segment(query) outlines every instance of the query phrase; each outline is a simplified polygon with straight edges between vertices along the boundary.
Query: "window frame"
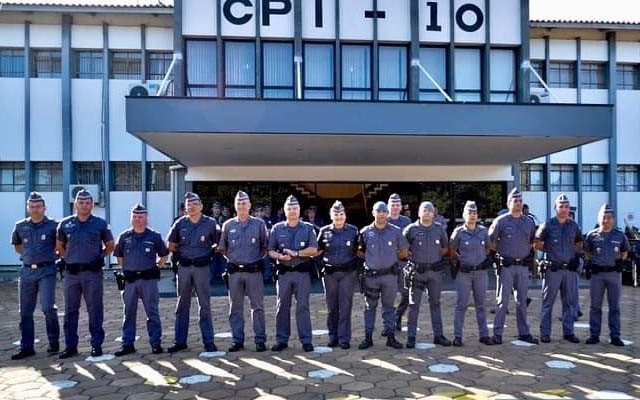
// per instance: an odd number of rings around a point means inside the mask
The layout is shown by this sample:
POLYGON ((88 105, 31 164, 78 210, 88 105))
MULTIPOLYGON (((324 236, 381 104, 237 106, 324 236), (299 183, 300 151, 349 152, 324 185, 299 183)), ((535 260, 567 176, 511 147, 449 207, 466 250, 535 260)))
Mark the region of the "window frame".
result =
POLYGON ((25 163, 16 161, 0 161, 0 192, 24 192, 26 189, 25 163), (10 171, 11 179, 11 183, 4 183, 2 180, 4 175, 3 171, 10 171), (22 181, 20 184, 20 180, 22 181))
POLYGON ((24 70, 24 61, 25 53, 24 48, 2 47, 0 49, 0 78, 24 78, 25 75, 24 70), (16 71, 12 70, 6 70, 2 69, 3 61, 6 57, 12 59, 11 67, 17 67, 16 71), (17 62, 16 59, 21 59, 17 62))
POLYGON ((307 91, 330 92, 331 96, 325 100, 334 100, 336 95, 336 61, 335 63, 336 49, 335 42, 317 41, 308 40, 303 42, 302 48, 303 54, 302 83, 302 98, 306 100, 317 100, 319 98, 307 97, 307 91), (325 46, 329 48, 332 57, 331 64, 331 76, 332 86, 308 86, 306 77, 307 77, 306 69, 307 61, 307 45, 312 45, 325 46))
MULTIPOLYGON (((420 75, 418 83, 419 93, 419 101, 424 102, 443 102, 447 100, 440 92, 437 88, 428 89, 420 87, 420 82, 424 79, 430 82, 426 76, 420 70, 420 75), (427 98, 423 98, 421 94, 436 94, 442 98, 439 100, 432 100, 427 98)), ((452 96, 452 94, 449 87, 447 86, 449 82, 447 74, 448 74, 449 48, 447 46, 439 45, 421 45, 419 49, 419 60, 420 58, 420 51, 423 49, 435 49, 442 50, 444 54, 444 72, 445 78, 443 83, 441 86, 444 91, 450 96, 452 96)), ((433 72, 427 71, 431 74, 433 72)))
POLYGON ((409 50, 409 44, 403 43, 380 43, 378 46, 377 56, 378 54, 378 99, 381 101, 408 101, 409 93, 409 77, 410 73, 409 50), (382 87, 380 83, 380 78, 382 70, 382 65, 380 62, 380 48, 386 48, 403 49, 405 53, 404 65, 405 81, 404 87, 382 87), (402 94, 401 99, 384 99, 379 95, 382 93, 391 93, 402 94))
POLYGON ((223 40, 223 63, 224 91, 224 98, 257 98, 257 89, 256 72, 258 67, 256 57, 256 46, 255 41, 249 40, 230 39, 230 40, 223 40), (240 43, 251 44, 253 51, 251 52, 253 59, 253 84, 246 85, 244 84, 229 84, 227 80, 227 45, 230 43, 240 43), (228 96, 228 89, 238 89, 253 90, 253 96, 228 96))
POLYGON ((110 50, 109 57, 109 79, 120 80, 133 80, 142 81, 142 50, 110 50), (114 67, 116 59, 116 55, 120 56, 125 54, 127 55, 126 59, 120 59, 119 62, 126 64, 127 70, 126 72, 114 72, 114 67), (138 65, 137 68, 137 72, 130 72, 129 69, 131 65, 135 65, 136 58, 132 58, 133 55, 137 56, 138 65))
POLYGON ((261 59, 260 74, 262 82, 261 95, 263 99, 294 99, 296 94, 295 91, 296 78, 295 69, 295 65, 293 58, 295 53, 294 42, 292 41, 280 40, 282 41, 274 40, 266 40, 261 42, 261 59), (291 52, 291 86, 273 85, 267 85, 265 78, 265 66, 266 62, 265 51, 265 45, 269 45, 274 44, 289 45, 291 52), (291 97, 267 97, 265 94, 267 90, 291 90, 291 97))
POLYGON ((31 78, 38 78, 59 79, 62 75, 62 60, 61 49, 57 48, 35 48, 30 50, 32 63, 31 68, 31 78), (39 63, 43 63, 47 64, 51 67, 51 71, 39 71, 39 63), (47 60, 38 60, 39 57, 48 53, 50 58, 47 60))
POLYGON ((212 40, 208 38, 194 38, 188 37, 184 39, 185 59, 184 75, 185 83, 186 95, 190 97, 216 97, 220 96, 218 85, 218 64, 221 60, 218 60, 218 46, 220 45, 220 41, 216 39, 212 40), (215 48, 214 55, 215 58, 213 63, 214 79, 214 84, 204 83, 189 83, 189 76, 189 47, 188 42, 208 42, 213 43, 215 48), (211 96, 204 96, 194 95, 191 93, 191 89, 211 89, 215 93, 211 96))
MULTIPOLYGON (((546 82, 546 76, 545 59, 532 59, 530 61, 531 67, 541 76, 542 80, 546 82)), ((538 81, 534 74, 530 72, 529 86, 532 88, 543 88, 542 83, 538 81)))
POLYGON ((546 189, 546 183, 545 164, 530 164, 521 164, 520 170, 520 174, 521 186, 523 191, 538 192, 544 192, 546 189), (540 174, 541 180, 540 178, 541 183, 532 183, 532 173, 540 174))
POLYGON ((616 69, 617 77, 617 90, 640 90, 640 64, 634 63, 617 63, 616 69), (625 79, 625 72, 630 73, 631 77, 631 82, 627 83, 625 79), (629 71, 625 71, 626 68, 629 71))
POLYGON ((483 84, 482 73, 484 65, 483 48, 476 46, 458 46, 454 48, 454 64, 453 68, 454 72, 454 76, 463 75, 456 72, 456 63, 458 58, 456 52, 459 50, 473 50, 477 51, 478 55, 478 62, 479 72, 478 76, 479 80, 479 85, 478 89, 472 89, 460 88, 460 89, 455 86, 459 83, 459 79, 455 79, 453 91, 455 95, 454 100, 457 102, 478 103, 482 103, 483 84), (458 100, 458 94, 470 94, 477 95, 477 100, 458 100))
POLYGON ((636 164, 625 164, 617 166, 616 177, 616 190, 620 192, 636 192, 640 191, 640 166, 636 164), (626 178, 630 176, 632 181, 628 183, 626 178))
POLYGON ((575 89, 577 86, 577 76, 576 61, 554 60, 549 61, 549 75, 547 79, 547 83, 550 88, 566 88, 575 89), (566 71, 570 72, 570 80, 566 82, 562 80, 562 71, 566 71), (555 80, 556 73, 558 78, 559 79, 555 80))
POLYGON ((554 192, 572 192, 577 191, 577 164, 551 164, 549 174, 549 191, 554 192), (559 184, 554 183, 554 174, 558 174, 559 184))
POLYGON ((140 161, 111 161, 111 190, 114 191, 137 192, 142 191, 142 166, 140 161), (119 182, 119 177, 126 177, 126 182, 119 182), (123 171, 119 171, 119 169, 123 169, 123 171))
POLYGON ((506 90, 500 89, 493 89, 491 86, 491 82, 489 82, 489 103, 515 103, 517 96, 518 79, 517 62, 517 53, 518 49, 513 47, 491 47, 489 51, 490 51, 489 60, 489 67, 492 72, 493 70, 491 63, 491 56, 494 51, 509 51, 512 56, 512 61, 513 75, 512 79, 513 85, 513 89, 506 90), (503 101, 493 101, 493 95, 504 95, 508 98, 503 101))
POLYGON ((346 99, 353 101, 371 101, 373 98, 373 45, 372 43, 350 42, 340 42, 340 57, 341 62, 340 66, 341 76, 340 98, 344 99, 344 93, 362 93, 366 95, 364 99, 346 99), (369 78, 367 84, 369 86, 361 87, 346 87, 343 70, 344 64, 344 51, 345 47, 350 48, 358 47, 363 48, 368 48, 369 53, 368 56, 369 68, 368 72, 369 78))
POLYGON ((607 70, 606 72, 607 62, 583 61, 581 64, 581 80, 580 84, 582 89, 607 89, 608 86, 607 81, 607 70))
POLYGON ((176 165, 175 162, 169 161, 151 161, 146 163, 145 167, 147 172, 146 191, 171 191, 171 179, 170 170, 171 166, 176 165), (162 166, 162 170, 166 168, 166 171, 160 171, 167 174, 166 178, 166 182, 161 182, 157 179, 155 179, 157 175, 154 167, 157 165, 162 166))
POLYGON ((32 171, 32 180, 35 191, 44 192, 62 192, 63 187, 62 178, 62 162, 48 161, 40 161, 36 162, 33 162, 31 167, 32 171), (50 177, 49 175, 50 182, 46 183, 38 183, 39 173, 41 171, 49 171, 50 177))
POLYGON ((608 166, 603 164, 582 164, 582 178, 581 187, 584 192, 607 192, 607 170, 608 166), (594 177, 596 174, 602 176, 602 184, 594 184, 594 177))
POLYGON ((73 49, 73 60, 74 64, 73 69, 73 77, 76 79, 102 79, 103 75, 103 51, 96 49, 73 49), (92 55, 97 55, 97 57, 92 57, 91 60, 93 61, 99 59, 99 71, 95 72, 81 72, 80 69, 81 62, 80 61, 83 53, 92 55))

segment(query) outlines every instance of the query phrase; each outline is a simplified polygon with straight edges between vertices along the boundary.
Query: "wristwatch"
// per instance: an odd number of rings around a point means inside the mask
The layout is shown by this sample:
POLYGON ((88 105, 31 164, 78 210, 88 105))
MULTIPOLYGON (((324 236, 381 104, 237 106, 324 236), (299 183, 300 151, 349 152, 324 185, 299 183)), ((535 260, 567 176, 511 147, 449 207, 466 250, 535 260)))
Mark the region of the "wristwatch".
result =
POLYGON ((295 257, 298 257, 299 255, 299 251, 296 251, 295 253, 295 257))

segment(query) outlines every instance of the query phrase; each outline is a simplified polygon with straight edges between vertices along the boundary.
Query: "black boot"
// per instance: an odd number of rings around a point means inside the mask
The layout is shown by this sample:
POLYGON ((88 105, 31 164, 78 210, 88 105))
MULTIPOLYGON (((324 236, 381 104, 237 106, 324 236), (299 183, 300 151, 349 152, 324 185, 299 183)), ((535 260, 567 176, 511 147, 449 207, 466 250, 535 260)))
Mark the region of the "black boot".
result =
POLYGON ((387 337, 386 346, 391 347, 395 349, 402 349, 403 347, 403 345, 395 339, 395 337, 393 333, 388 333, 387 337))
POLYGON ((358 345, 358 349, 360 350, 364 350, 373 346, 372 335, 372 333, 371 332, 367 332, 366 334, 365 332, 365 339, 358 345))

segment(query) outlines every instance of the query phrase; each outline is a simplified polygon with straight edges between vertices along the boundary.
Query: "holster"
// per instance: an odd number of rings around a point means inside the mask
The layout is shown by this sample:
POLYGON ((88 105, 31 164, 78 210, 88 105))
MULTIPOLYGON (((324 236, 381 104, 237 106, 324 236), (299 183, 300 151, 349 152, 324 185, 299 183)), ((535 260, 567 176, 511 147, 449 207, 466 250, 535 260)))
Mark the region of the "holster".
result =
POLYGON ((403 284, 404 288, 408 290, 409 289, 413 287, 415 282, 416 266, 412 261, 408 261, 402 271, 403 275, 403 284))
POLYGON ((124 291, 126 282, 124 273, 120 270, 113 271, 113 272, 119 292, 120 291, 124 291))
POLYGON ((226 271, 221 275, 224 284, 227 290, 229 290, 229 283, 230 273, 227 271, 226 271))
POLYGON ((452 279, 454 279, 455 280, 457 275, 460 270, 460 263, 459 259, 454 259, 456 260, 452 260, 451 264, 451 268, 450 270, 452 279))
POLYGON ((55 263, 57 271, 59 274, 61 279, 63 278, 63 274, 66 269, 66 267, 67 265, 65 260, 61 258, 59 258, 55 263))

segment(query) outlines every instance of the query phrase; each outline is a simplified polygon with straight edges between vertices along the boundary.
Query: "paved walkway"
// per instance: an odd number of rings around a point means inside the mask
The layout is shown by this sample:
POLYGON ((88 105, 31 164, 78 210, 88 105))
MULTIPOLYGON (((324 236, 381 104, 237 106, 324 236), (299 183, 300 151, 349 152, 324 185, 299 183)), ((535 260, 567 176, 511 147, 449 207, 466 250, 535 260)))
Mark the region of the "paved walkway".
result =
MULTIPOLYGON (((425 398, 441 399, 582 398, 640 398, 640 289, 624 286, 622 308, 623 339, 636 342, 621 349, 602 342, 598 345, 572 344, 560 340, 560 322, 554 319, 552 343, 523 348, 510 343, 515 337, 515 315, 512 304, 502 346, 487 347, 478 343, 474 317, 471 310, 467 314, 464 346, 460 348, 431 348, 432 334, 429 328, 428 303, 423 303, 418 341, 425 348, 396 350, 386 348, 377 331, 374 338, 375 346, 366 352, 355 349, 363 335, 362 298, 356 294, 353 322, 354 337, 351 350, 335 349, 331 352, 303 353, 294 333, 289 349, 281 353, 255 353, 250 322, 244 352, 215 354, 210 358, 203 357, 194 299, 189 339, 190 351, 152 356, 144 327, 144 313, 139 309, 139 330, 138 353, 124 357, 93 362, 86 360, 89 350, 86 311, 82 307, 80 326, 80 356, 62 362, 53 356, 47 356, 42 312, 36 311, 37 355, 22 361, 9 361, 19 337, 18 323, 17 282, 0 283, 0 400, 19 399, 219 399, 242 398, 286 399, 425 398)), ((105 353, 113 354, 119 347, 122 306, 114 283, 109 281, 105 283, 105 353)), ((218 349, 225 350, 230 345, 227 300, 223 297, 212 297, 218 349)), ((311 304, 316 350, 322 351, 327 341, 325 320, 327 311, 321 294, 313 294, 311 304)), ((160 304, 164 332, 163 345, 167 347, 172 343, 175 299, 162 297, 160 304)), ((442 299, 446 335, 451 338, 455 293, 445 292, 442 299)), ((538 334, 540 290, 532 290, 529 316, 533 334, 538 334)), ((269 345, 274 340, 275 297, 269 296, 265 300, 269 345)), ((576 325, 576 334, 584 341, 588 334, 586 314, 576 325)), ((588 291, 584 289, 580 293, 583 310, 588 311, 588 291)), ((60 284, 57 297, 60 311, 64 310, 60 284)), ((406 334, 401 333, 398 340, 406 342, 406 334)), ((555 308, 556 317, 560 312, 560 303, 555 308)), ((377 327, 382 323, 378 314, 377 327)))

